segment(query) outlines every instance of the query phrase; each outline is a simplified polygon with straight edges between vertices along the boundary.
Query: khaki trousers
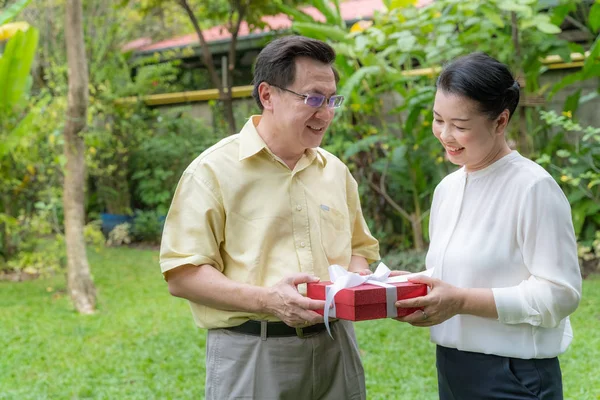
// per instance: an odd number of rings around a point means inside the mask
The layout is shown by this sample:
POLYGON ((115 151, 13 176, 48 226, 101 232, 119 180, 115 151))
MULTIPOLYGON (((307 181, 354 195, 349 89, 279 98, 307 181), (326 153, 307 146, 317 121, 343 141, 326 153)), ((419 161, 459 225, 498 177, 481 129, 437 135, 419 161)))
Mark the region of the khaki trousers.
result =
POLYGON ((274 337, 263 340, 259 337, 235 332, 225 329, 214 329, 208 331, 206 346, 206 400, 246 399, 269 400, 365 400, 366 396, 364 371, 360 359, 352 322, 339 320, 331 325, 334 340, 324 331, 308 338, 290 337, 274 337))

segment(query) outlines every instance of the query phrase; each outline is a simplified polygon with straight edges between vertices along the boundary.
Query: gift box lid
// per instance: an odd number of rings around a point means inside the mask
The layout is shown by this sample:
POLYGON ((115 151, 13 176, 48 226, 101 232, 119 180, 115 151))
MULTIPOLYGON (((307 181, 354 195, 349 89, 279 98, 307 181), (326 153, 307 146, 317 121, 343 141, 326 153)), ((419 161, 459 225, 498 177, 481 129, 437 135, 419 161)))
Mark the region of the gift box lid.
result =
MULTIPOLYGON (((335 303, 353 306, 382 303, 386 303, 387 299, 386 294, 386 288, 366 283, 361 285, 340 290, 335 297, 335 303)), ((423 296, 427 294, 427 285, 418 283, 405 282, 388 283, 396 287, 397 299, 403 299, 423 296)), ((314 283, 307 283, 307 296, 314 299, 325 300, 326 286, 333 284, 328 281, 314 283)))

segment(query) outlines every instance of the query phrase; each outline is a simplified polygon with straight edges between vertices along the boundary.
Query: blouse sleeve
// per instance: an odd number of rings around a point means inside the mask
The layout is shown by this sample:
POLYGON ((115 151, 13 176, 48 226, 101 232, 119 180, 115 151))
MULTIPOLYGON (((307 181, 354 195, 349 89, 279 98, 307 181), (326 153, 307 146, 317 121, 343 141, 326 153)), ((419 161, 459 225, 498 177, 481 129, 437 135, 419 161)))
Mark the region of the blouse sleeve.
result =
POLYGON ((562 320, 575 311, 580 301, 582 280, 578 262, 577 249, 569 203, 560 188, 550 176, 537 181, 529 187, 519 210, 517 240, 522 252, 524 262, 532 275, 517 286, 492 289, 500 322, 511 324, 527 323, 536 326, 549 328, 558 326, 562 320))

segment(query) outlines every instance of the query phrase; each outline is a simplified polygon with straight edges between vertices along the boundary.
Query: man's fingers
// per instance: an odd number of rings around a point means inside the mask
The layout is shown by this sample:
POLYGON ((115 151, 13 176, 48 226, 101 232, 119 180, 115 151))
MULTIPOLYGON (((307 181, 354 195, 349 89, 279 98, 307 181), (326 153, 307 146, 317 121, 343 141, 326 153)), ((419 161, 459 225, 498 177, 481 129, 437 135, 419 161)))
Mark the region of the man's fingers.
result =
POLYGON ((323 323, 324 321, 324 317, 321 315, 313 311, 309 311, 310 313, 310 319, 307 319, 308 322, 309 320, 309 325, 313 325, 319 323, 323 323))
POLYGON ((300 327, 298 328, 307 327, 319 323, 323 323, 323 316, 313 311, 308 310, 304 310, 304 311, 289 319, 290 320, 283 321, 288 325, 294 327, 300 327))
POLYGON ((396 271, 391 271, 389 276, 391 277, 405 275, 412 273, 407 271, 402 271, 394 270, 396 271))
POLYGON ((286 278, 286 281, 296 286, 300 284, 312 282, 319 282, 320 278, 304 273, 298 273, 296 274, 290 275, 290 276, 286 278))
POLYGON ((326 302, 323 300, 316 300, 305 297, 303 301, 302 300, 301 305, 304 309, 311 310, 324 310, 325 304, 326 302))

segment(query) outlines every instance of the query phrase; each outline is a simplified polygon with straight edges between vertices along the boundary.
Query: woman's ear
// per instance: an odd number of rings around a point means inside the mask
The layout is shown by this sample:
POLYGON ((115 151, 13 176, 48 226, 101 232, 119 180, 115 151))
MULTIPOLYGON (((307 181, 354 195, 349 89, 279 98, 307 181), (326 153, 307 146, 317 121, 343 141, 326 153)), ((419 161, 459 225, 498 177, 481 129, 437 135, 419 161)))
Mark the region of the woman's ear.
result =
POLYGON ((503 135, 510 118, 510 114, 507 108, 497 117, 496 122, 496 134, 501 134, 503 135))

